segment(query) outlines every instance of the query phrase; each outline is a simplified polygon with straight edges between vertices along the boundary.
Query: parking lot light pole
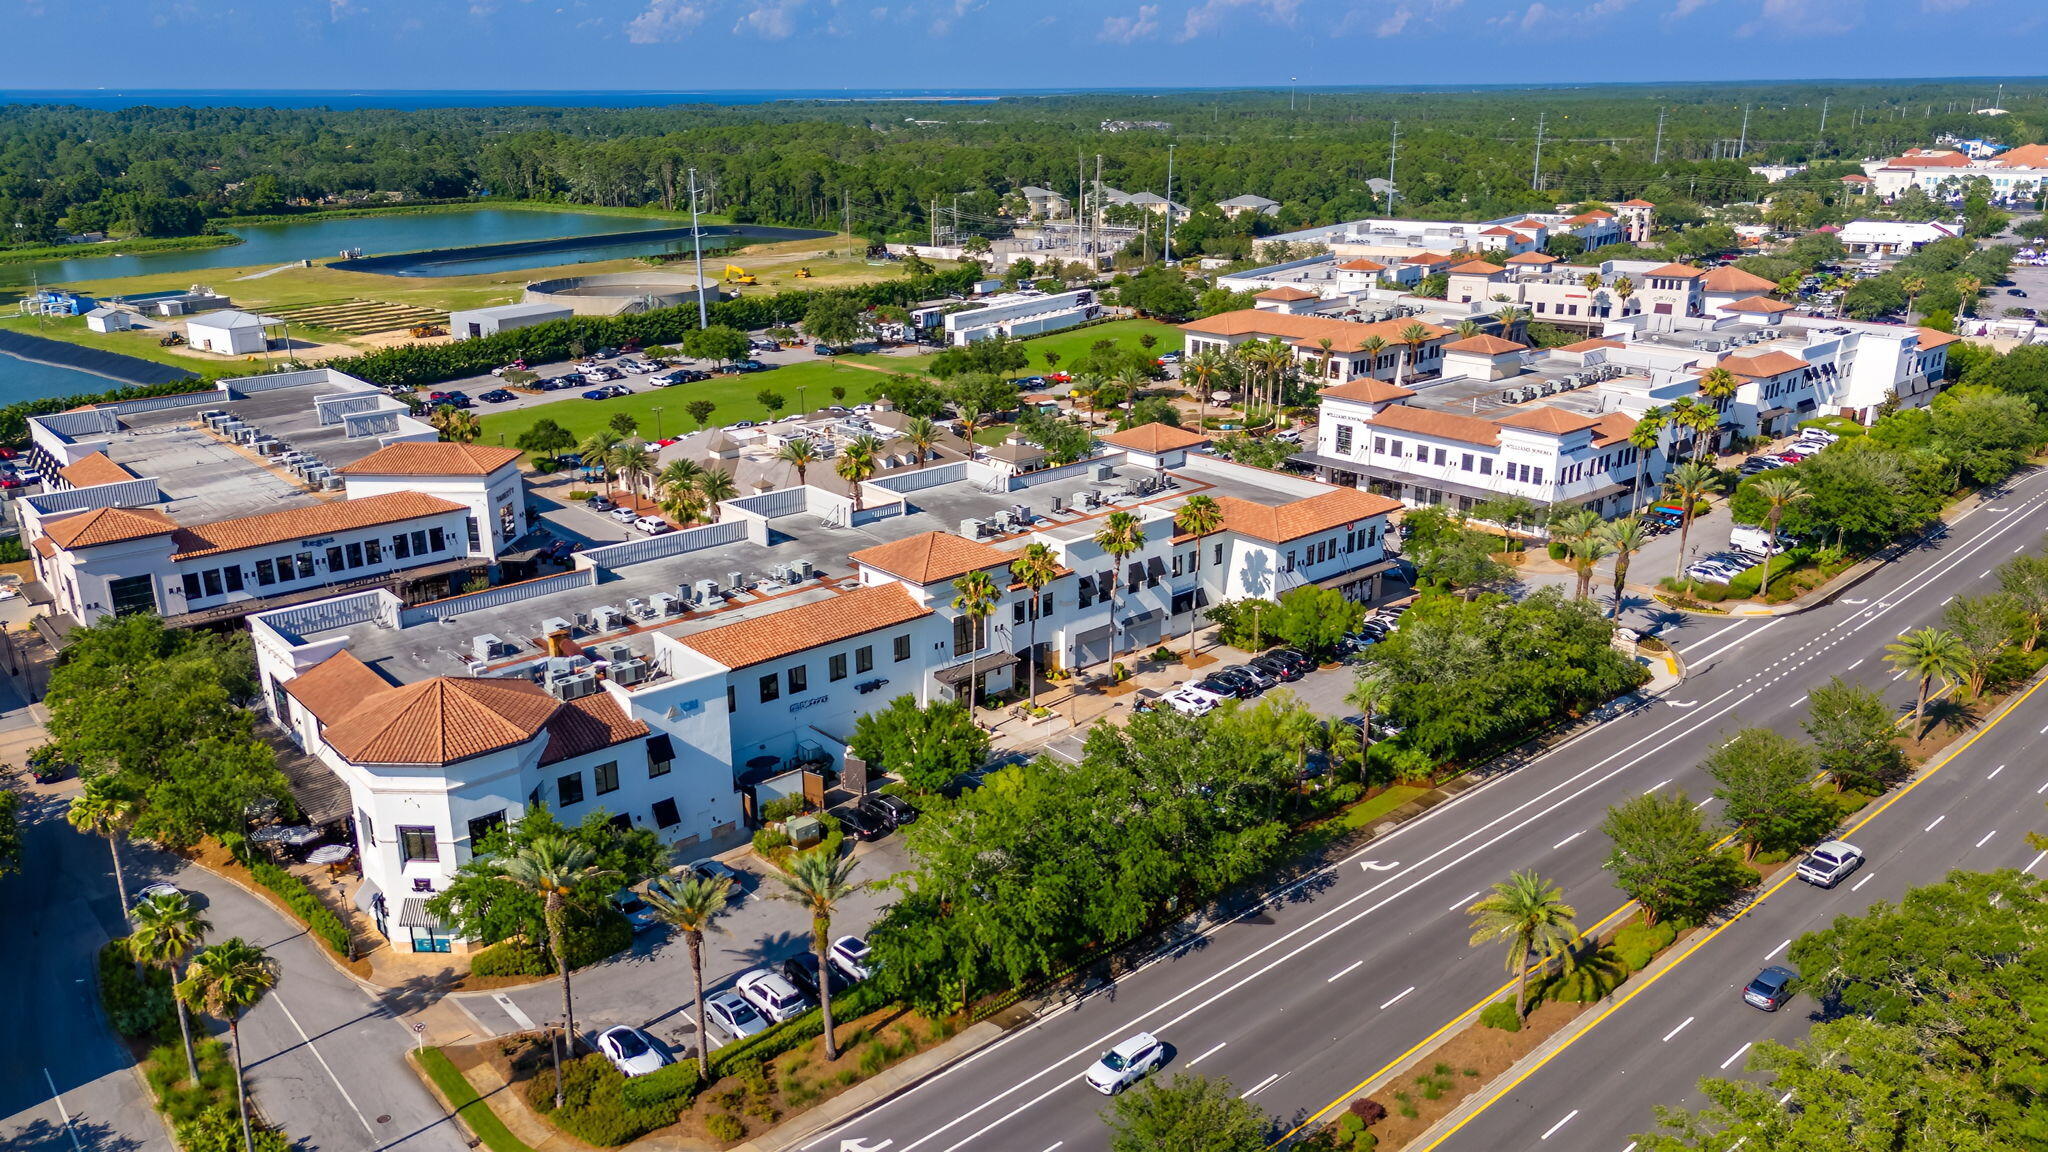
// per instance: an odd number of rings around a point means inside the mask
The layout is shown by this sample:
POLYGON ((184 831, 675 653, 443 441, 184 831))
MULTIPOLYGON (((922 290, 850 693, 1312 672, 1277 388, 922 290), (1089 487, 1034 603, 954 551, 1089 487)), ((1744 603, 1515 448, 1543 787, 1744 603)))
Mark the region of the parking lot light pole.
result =
POLYGON ((656 425, 657 440, 661 439, 662 433, 661 415, 663 411, 662 406, 652 406, 651 411, 655 419, 656 425))

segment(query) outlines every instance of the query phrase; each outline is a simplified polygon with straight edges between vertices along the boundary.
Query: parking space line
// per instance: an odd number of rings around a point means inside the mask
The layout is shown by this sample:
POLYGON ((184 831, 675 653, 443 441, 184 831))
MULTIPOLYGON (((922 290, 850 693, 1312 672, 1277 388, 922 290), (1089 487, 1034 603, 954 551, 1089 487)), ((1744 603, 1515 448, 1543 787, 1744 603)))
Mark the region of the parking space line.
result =
POLYGON ((1697 1017, 1689 1016, 1674 1028, 1662 1038, 1662 1042, 1668 1042, 1694 1021, 1697 1017))
POLYGON ((1719 1065, 1720 1069, 1725 1070, 1743 1056, 1752 1046, 1752 1042, 1746 1042, 1719 1065))
POLYGON ((1579 1109, 1573 1109, 1542 1134, 1540 1139, 1547 1140, 1567 1123, 1579 1114, 1579 1109))

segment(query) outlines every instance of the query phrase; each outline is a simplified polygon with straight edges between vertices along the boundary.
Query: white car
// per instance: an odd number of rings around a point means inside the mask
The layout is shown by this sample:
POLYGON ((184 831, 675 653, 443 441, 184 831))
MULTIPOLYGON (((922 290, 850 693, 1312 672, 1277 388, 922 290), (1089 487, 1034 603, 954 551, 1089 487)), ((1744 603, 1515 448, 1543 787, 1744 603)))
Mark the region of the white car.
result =
POLYGON ((625 1026, 616 1026, 601 1033, 597 1039, 599 1049, 623 1076, 632 1077, 647 1075, 673 1062, 673 1058, 640 1029, 625 1026))
POLYGON ((1222 703, 1221 697, 1190 684, 1181 687, 1166 695, 1163 699, 1166 704, 1182 714, 1197 717, 1208 714, 1222 703))
POLYGON ((663 518, 656 516, 639 516, 632 522, 632 527, 641 532, 648 535, 658 535, 672 530, 672 526, 663 518))
POLYGON ((705 1005, 708 1020, 735 1041, 765 1031, 769 1023, 754 1006, 735 992, 723 991, 707 997, 705 1005))
POLYGON ((836 940, 829 951, 829 957, 833 964, 855 981, 868 979, 874 973, 874 965, 870 948, 865 940, 859 936, 847 935, 836 940))
POLYGON ((1717 560, 1700 561, 1686 569, 1686 575, 1693 579, 1705 582, 1726 584, 1745 569, 1729 562, 1717 560))
POLYGON ((1853 844, 1831 839, 1819 845, 1798 865, 1796 873, 1801 880, 1823 888, 1832 888, 1862 863, 1865 857, 1853 844))
POLYGON ((624 505, 613 508, 608 514, 613 519, 623 524, 630 524, 640 518, 640 513, 635 509, 624 505))
POLYGON ((1149 1032, 1141 1032, 1128 1038, 1102 1054, 1083 1076, 1089 1086, 1106 1095, 1115 1095, 1164 1063, 1166 1056, 1165 1046, 1149 1032))
POLYGON ((638 375, 648 374, 656 371, 656 366, 643 360, 629 359, 619 361, 617 367, 627 373, 638 375))
POLYGON ((149 884, 141 889, 137 895, 137 905, 161 896, 168 897, 179 896, 183 894, 181 889, 171 883, 160 881, 149 884))
POLYGON ((773 1023, 781 1023, 794 1017, 811 1007, 810 1000, 786 980, 767 969, 756 969, 743 974, 735 984, 739 992, 773 1023))

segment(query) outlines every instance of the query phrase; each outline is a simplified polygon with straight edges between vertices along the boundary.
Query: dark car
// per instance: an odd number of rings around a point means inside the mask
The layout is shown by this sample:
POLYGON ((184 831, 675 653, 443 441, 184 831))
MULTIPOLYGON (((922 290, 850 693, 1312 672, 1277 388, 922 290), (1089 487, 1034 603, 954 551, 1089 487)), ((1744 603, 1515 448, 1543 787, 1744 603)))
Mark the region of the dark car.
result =
POLYGON ((874 841, 889 832, 889 827, 875 816, 856 804, 833 810, 831 814, 838 819, 843 829, 860 841, 874 841))
POLYGON ((751 373, 767 370, 770 366, 756 360, 741 360, 733 363, 729 370, 735 373, 751 373))
POLYGON ((1253 694, 1249 685, 1238 680, 1224 678, 1219 675, 1212 675, 1194 683, 1195 687, 1225 699, 1244 699, 1253 694))
POLYGON ((1764 1011, 1775 1011, 1792 997, 1791 986, 1797 974, 1788 968, 1776 964, 1763 969, 1745 988, 1742 995, 1745 1002, 1764 1011))
POLYGON ((1248 698, 1256 695, 1263 690, 1258 681, 1243 671, 1235 667, 1227 667, 1211 672, 1209 678, 1233 685, 1238 689, 1238 698, 1248 698))
POLYGON ((503 403, 517 398, 513 392, 503 389, 493 389, 482 394, 477 398, 480 403, 503 403))
POLYGON ((1300 679, 1304 673, 1292 662, 1271 654, 1265 654, 1254 658, 1249 663, 1254 667, 1283 682, 1291 682, 1300 679))
POLYGON ((866 798, 864 805, 885 815, 889 823, 894 827, 900 827, 915 822, 921 811, 905 799, 891 794, 877 793, 866 798))
POLYGON ((1317 662, 1307 654, 1295 649, 1286 648, 1274 650, 1267 654, 1277 658, 1292 661, 1305 674, 1317 668, 1317 662))
POLYGON ((564 539, 557 539, 547 546, 542 553, 545 558, 558 563, 567 563, 574 553, 581 550, 584 546, 581 542, 564 539))
POLYGON ((823 343, 813 345, 814 355, 830 357, 839 354, 839 349, 823 343))
POLYGON ((1243 678, 1250 680, 1256 689, 1262 692, 1278 686, 1281 681, 1277 675, 1249 663, 1228 666, 1223 671, 1236 674, 1243 678))
MULTIPOLYGON (((814 953, 806 951, 790 958, 780 966, 780 973, 787 981, 813 999, 818 998, 818 963, 814 953)), ((826 972, 831 994, 836 996, 852 988, 853 982, 835 966, 828 966, 826 972)))

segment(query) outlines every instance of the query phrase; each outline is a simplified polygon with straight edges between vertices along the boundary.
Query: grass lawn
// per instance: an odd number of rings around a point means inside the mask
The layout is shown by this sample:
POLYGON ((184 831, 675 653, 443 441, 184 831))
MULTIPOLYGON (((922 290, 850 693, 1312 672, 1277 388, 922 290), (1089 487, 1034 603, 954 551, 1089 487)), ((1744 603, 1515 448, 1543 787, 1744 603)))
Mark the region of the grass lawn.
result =
MULTIPOLYGON (((1173 325, 1147 319, 1127 319, 1072 330, 1057 332, 1023 341, 1032 360, 1018 375, 1041 375, 1049 371, 1061 370, 1090 349, 1096 341, 1107 339, 1124 348, 1140 350, 1139 336, 1149 334, 1158 338, 1151 352, 1155 355, 1182 350, 1183 334, 1173 325), (1060 360, 1056 367, 1049 369, 1043 358, 1046 352, 1058 353, 1060 360)), ((932 356, 906 357, 856 353, 847 357, 899 372, 924 373, 932 356)))
POLYGON ((710 418, 713 425, 770 418, 771 413, 756 397, 765 389, 780 394, 787 402, 777 415, 796 413, 799 386, 806 409, 815 410, 836 402, 828 390, 836 384, 847 388, 846 400, 857 403, 867 400, 867 390, 887 379, 881 374, 825 361, 792 365, 762 373, 716 377, 712 380, 638 392, 626 397, 600 401, 585 400, 575 393, 555 402, 483 417, 484 443, 514 445, 519 435, 541 418, 553 419, 580 439, 607 427, 614 413, 627 412, 639 419, 641 434, 650 438, 682 434, 696 429, 684 409, 691 400, 706 399, 718 405, 710 418), (662 408, 657 428, 654 407, 662 408))
POLYGON ((479 1096, 473 1086, 440 1049, 423 1048, 418 1055, 419 1063, 465 1124, 491 1152, 533 1152, 530 1146, 517 1138, 479 1096))
POLYGON ((1362 829, 1382 819, 1395 809, 1428 792, 1427 788, 1405 785, 1391 785, 1384 792, 1356 804, 1325 824, 1325 828, 1346 831, 1362 829))

